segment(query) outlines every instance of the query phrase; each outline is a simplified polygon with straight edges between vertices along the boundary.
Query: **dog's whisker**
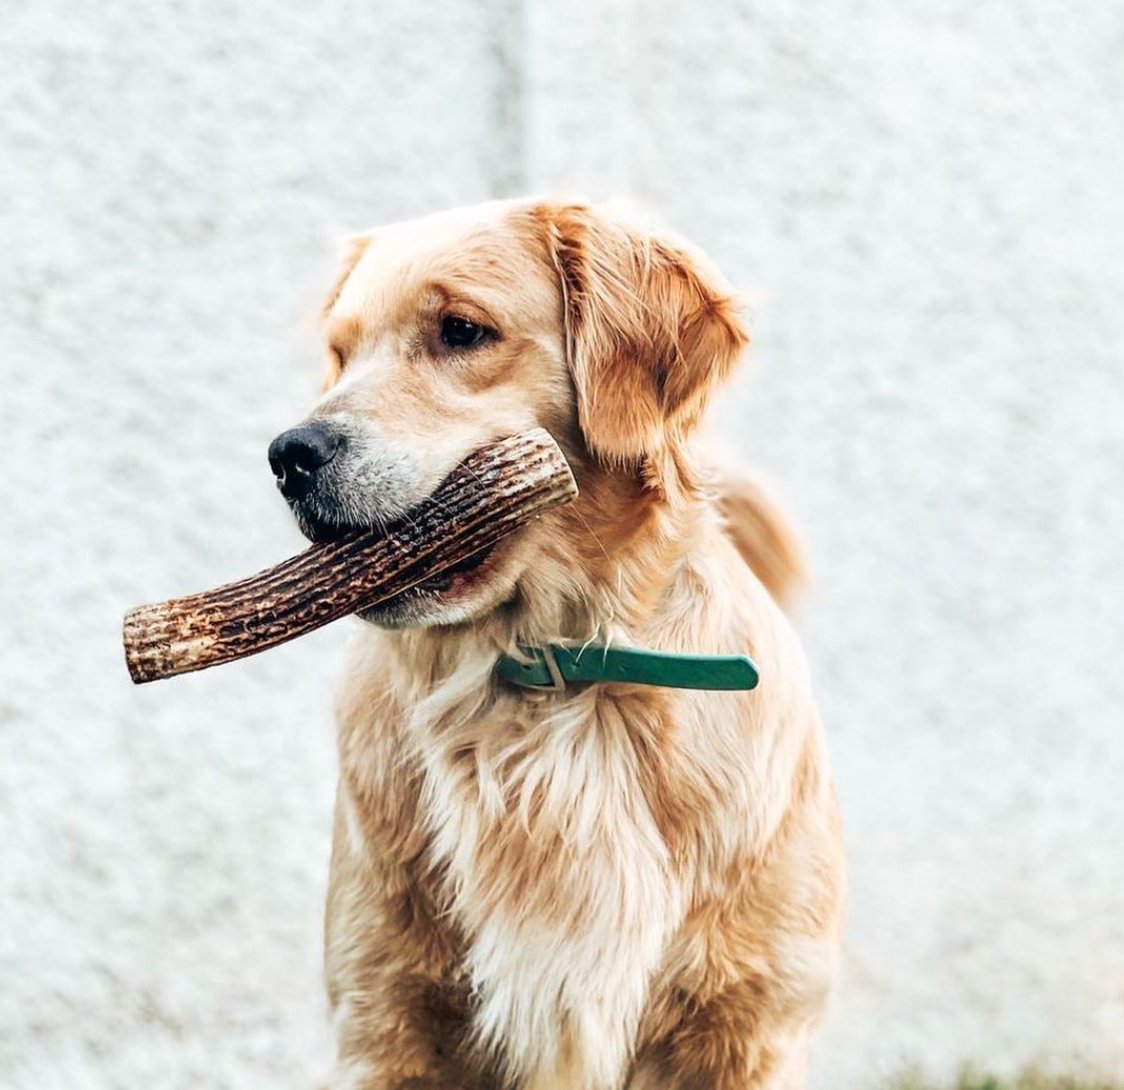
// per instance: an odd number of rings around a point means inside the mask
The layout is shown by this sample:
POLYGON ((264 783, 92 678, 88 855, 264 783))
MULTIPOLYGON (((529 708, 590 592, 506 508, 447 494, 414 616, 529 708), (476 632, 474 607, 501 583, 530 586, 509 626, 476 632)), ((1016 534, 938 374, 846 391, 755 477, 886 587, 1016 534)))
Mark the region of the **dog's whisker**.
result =
POLYGON ((611 557, 605 548, 601 540, 580 510, 575 507, 572 509, 574 514, 582 523, 589 534, 593 539, 607 561, 611 561, 611 557))

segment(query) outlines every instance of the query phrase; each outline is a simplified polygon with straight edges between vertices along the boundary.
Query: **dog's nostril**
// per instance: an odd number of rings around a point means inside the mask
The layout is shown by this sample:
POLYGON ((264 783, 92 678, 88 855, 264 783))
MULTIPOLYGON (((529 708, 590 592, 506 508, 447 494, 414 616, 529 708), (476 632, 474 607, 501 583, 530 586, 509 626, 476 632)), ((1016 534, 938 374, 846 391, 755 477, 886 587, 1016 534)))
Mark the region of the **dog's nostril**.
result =
POLYGON ((342 445, 343 435, 328 423, 312 423, 290 429, 274 439, 268 450, 269 463, 282 493, 289 499, 298 499, 307 492, 317 471, 330 462, 342 445))

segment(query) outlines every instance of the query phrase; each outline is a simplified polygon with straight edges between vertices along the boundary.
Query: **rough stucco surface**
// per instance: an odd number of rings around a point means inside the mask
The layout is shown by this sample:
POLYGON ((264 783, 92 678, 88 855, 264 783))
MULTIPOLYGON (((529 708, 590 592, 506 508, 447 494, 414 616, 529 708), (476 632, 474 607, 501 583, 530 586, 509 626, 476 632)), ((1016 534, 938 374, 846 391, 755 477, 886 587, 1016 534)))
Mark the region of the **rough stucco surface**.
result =
POLYGON ((125 607, 251 571, 299 543, 266 472, 265 444, 313 398, 317 379, 310 315, 341 230, 492 195, 565 186, 639 195, 711 252, 755 303, 754 373, 727 392, 718 413, 744 450, 775 476, 810 540, 819 582, 802 620, 819 685, 848 830, 852 880, 847 977, 815 1053, 814 1087, 855 1090, 910 1061, 940 1077, 971 1058, 1005 1070, 1034 1059, 1124 1071, 1124 583, 1119 550, 1124 527, 1124 6, 1029 0, 746 4, 342 3, 101 0, 4 6, 0 46, 0 417, 4 491, 0 588, 0 1084, 14 1089, 308 1087, 327 1053, 317 949, 334 776, 329 694, 347 624, 243 664, 137 691, 128 684, 117 640, 125 607))

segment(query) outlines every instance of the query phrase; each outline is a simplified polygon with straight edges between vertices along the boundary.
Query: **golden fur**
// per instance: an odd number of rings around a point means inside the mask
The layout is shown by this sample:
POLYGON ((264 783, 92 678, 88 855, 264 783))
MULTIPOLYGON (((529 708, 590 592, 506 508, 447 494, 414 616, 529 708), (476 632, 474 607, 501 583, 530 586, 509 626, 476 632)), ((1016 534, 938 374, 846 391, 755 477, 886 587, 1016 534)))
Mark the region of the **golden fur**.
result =
POLYGON ((748 338, 727 284, 687 245, 579 203, 523 201, 493 204, 382 228, 357 241, 325 308, 330 386, 313 418, 359 421, 382 457, 402 466, 401 504, 423 497, 466 452, 497 437, 541 424, 557 438, 576 472, 581 498, 503 545, 465 585, 364 626, 356 636, 338 707, 340 770, 326 927, 326 975, 338 1046, 332 1088, 776 1089, 801 1087, 807 1039, 831 986, 839 940, 844 883, 839 828, 819 722, 799 642, 776 604, 799 575, 795 541, 774 507, 747 477, 699 462, 693 434, 712 392, 733 368, 748 338), (752 693, 700 692, 606 684, 542 693, 510 689, 492 676, 497 655, 515 644, 591 639, 682 652, 749 652, 760 665, 762 684, 752 693), (433 333, 450 311, 497 332, 470 352, 449 351, 433 333))

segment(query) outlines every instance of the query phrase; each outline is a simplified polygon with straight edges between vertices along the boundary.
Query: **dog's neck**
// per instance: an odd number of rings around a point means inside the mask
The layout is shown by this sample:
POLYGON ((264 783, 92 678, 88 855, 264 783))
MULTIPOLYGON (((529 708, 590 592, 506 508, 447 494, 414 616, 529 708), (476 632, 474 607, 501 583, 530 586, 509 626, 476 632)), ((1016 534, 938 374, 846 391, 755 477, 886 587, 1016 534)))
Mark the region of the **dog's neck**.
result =
POLYGON ((692 486, 669 497, 666 492, 618 481, 585 488, 576 504, 557 513, 556 533, 547 528, 545 554, 521 579, 512 600, 483 617, 461 626, 405 630, 385 634, 389 649, 396 658, 400 677, 408 679, 413 699, 425 698, 455 677, 458 690, 474 690, 492 685, 491 671, 500 655, 511 653, 518 645, 540 646, 556 642, 571 642, 647 646, 659 640, 653 629, 668 603, 694 593, 683 585, 694 579, 690 556, 710 534, 722 533, 716 514, 702 489, 692 486), (607 521, 606 511, 627 511, 627 518, 607 521))

